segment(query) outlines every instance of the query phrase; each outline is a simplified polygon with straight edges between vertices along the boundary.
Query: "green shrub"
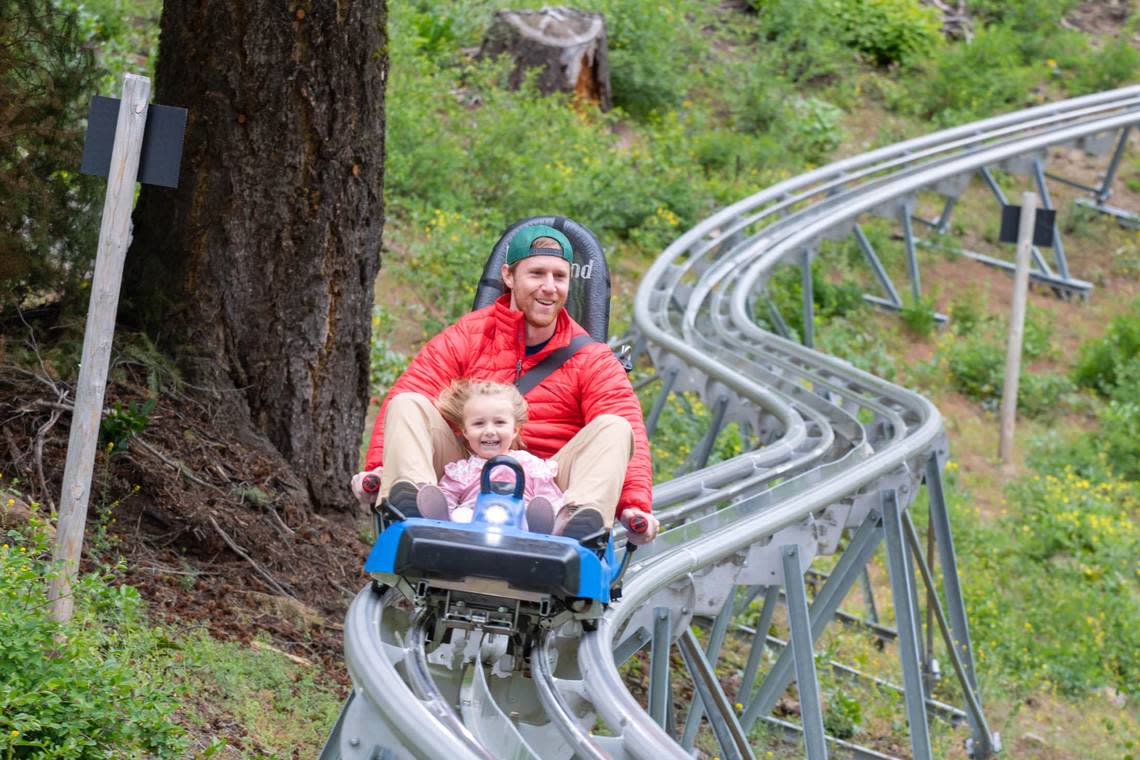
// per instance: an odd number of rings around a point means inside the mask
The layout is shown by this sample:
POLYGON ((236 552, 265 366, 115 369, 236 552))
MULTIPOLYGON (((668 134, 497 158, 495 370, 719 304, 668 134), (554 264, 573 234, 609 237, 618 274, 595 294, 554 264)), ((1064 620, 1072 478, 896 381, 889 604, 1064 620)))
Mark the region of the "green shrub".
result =
POLYGON ((884 378, 891 379, 895 377, 897 365, 882 337, 873 325, 855 318, 833 317, 826 320, 819 326, 816 342, 817 350, 844 359, 856 367, 884 378))
POLYGON ((7 758, 52 758, 69 759, 148 756, 177 757, 187 748, 181 731, 170 719, 176 706, 164 677, 138 662, 137 638, 154 636, 143 623, 141 598, 133 588, 113 585, 105 572, 81 576, 73 587, 77 606, 75 619, 63 626, 51 620, 45 598, 47 586, 54 572, 50 564, 50 547, 42 532, 32 536, 11 530, 0 544, 0 756, 7 758))
POLYGON ((1051 372, 1031 372, 1024 369, 1020 372, 1018 402, 1018 410, 1032 417, 1048 417, 1064 406, 1065 396, 1075 389, 1074 385, 1068 377, 1062 374, 1051 372))
POLYGON ((1048 310, 1028 303, 1023 328, 1023 339, 1022 344, 1023 356, 1032 359, 1048 356, 1055 353, 1052 337, 1054 314, 1048 310))
POLYGON ((933 296, 922 297, 915 299, 912 295, 907 297, 905 302, 899 314, 902 321, 911 332, 923 338, 932 334, 938 323, 935 317, 935 305, 933 296))
POLYGON ((1072 78, 1070 89, 1073 95, 1103 91, 1122 86, 1135 80, 1140 69, 1140 53, 1122 37, 1107 43, 1100 49, 1092 53, 1080 66, 1072 78))
POLYGON ((838 108, 825 100, 811 96, 794 98, 787 107, 781 121, 780 126, 787 139, 790 148, 804 161, 810 163, 820 163, 841 143, 845 135, 840 125, 844 113, 838 108))
MULTIPOLYGON (((865 307, 862 288, 858 283, 845 277, 836 283, 826 275, 828 264, 818 257, 812 261, 812 291, 815 319, 819 324, 836 317, 847 317, 865 307)), ((776 307, 795 336, 803 335, 803 316, 802 312, 803 292, 801 267, 791 265, 785 265, 778 268, 769 281, 767 288, 768 297, 776 307)), ((756 318, 770 328, 774 328, 768 314, 766 305, 761 304, 756 318)))
POLYGON ((770 38, 778 41, 787 66, 786 72, 793 81, 808 81, 843 73, 842 46, 857 51, 877 65, 906 63, 926 55, 939 45, 941 38, 941 20, 936 10, 925 6, 916 0, 767 0, 753 3, 760 13, 762 28, 770 38))
POLYGON ((956 335, 963 336, 976 332, 990 318, 986 312, 980 295, 976 288, 968 287, 956 294, 949 307, 950 328, 956 335))
POLYGON ((929 59, 919 64, 921 71, 912 87, 898 94, 895 105, 901 109, 932 120, 939 126, 946 126, 992 115, 1027 105, 1036 85, 1046 74, 1043 66, 1026 65, 1018 46, 1018 33, 1004 27, 988 27, 979 30, 971 44, 948 45, 937 49, 929 59))
POLYGON ((636 117, 644 117, 653 111, 664 112, 679 105, 687 92, 690 81, 690 68, 702 53, 698 35, 686 18, 691 12, 688 2, 664 4, 648 13, 641 0, 593 0, 582 8, 601 12, 605 15, 611 86, 615 105, 636 117))
POLYGON ((983 523, 964 503, 954 510, 956 534, 974 550, 961 556, 961 575, 979 668, 1026 688, 1056 687, 1066 693, 1087 692, 1107 686, 1128 692, 1140 677, 1140 604, 1135 563, 1140 547, 1137 517, 1140 512, 1140 495, 1135 484, 1114 477, 1095 483, 1068 467, 1022 479, 1011 486, 1007 493, 1008 513, 997 525, 983 523))
MULTIPOLYGON (((952 387, 967 396, 980 402, 985 409, 997 410, 1003 391, 1006 348, 1003 344, 983 333, 964 336, 948 342, 940 352, 944 360, 952 387)), ((1064 396, 1074 389, 1072 381, 1063 375, 1050 372, 1032 372, 1023 366, 1019 377, 1018 410, 1030 416, 1047 416, 1057 411, 1064 396)))
POLYGON ((1043 471, 1056 471, 1064 467, 1071 467, 1076 473, 1090 480, 1107 480, 1118 476, 1131 481, 1140 481, 1140 360, 1127 366, 1120 380, 1112 389, 1112 394, 1107 403, 1100 405, 1097 411, 1098 430, 1068 439, 1062 439, 1055 435, 1046 436, 1036 443, 1029 459, 1032 466, 1043 471))
POLYGON ((915 0, 832 0, 830 10, 838 20, 846 44, 867 55, 878 65, 898 63, 906 64, 921 59, 935 49, 940 44, 942 20, 938 11, 915 0))
POLYGON ((1103 338, 1087 342, 1081 346, 1079 359, 1072 376, 1078 385, 1091 389, 1103 396, 1110 396, 1126 368, 1140 361, 1140 300, 1135 300, 1128 311, 1112 319, 1103 338))
MULTIPOLYGON (((1111 468, 1122 476, 1134 481, 1140 481, 1140 395, 1133 395, 1131 401, 1111 400, 1098 416, 1101 429, 1100 439, 1105 458, 1111 468)), ((1140 382, 1131 389, 1136 392, 1140 392, 1140 382)))
POLYGON ((854 63, 855 56, 845 52, 838 20, 832 12, 830 0, 765 0, 756 4, 760 14, 760 30, 767 43, 761 43, 762 48, 772 47, 771 58, 762 52, 766 70, 779 73, 791 82, 803 84, 831 79, 843 73, 848 63, 854 63))
POLYGON ((129 439, 149 427, 151 414, 157 406, 157 400, 152 397, 141 402, 132 399, 125 407, 120 402, 116 401, 101 420, 99 435, 100 442, 109 446, 109 450, 117 452, 129 450, 129 439))
POLYGON ((969 7, 977 20, 987 25, 1003 24, 1018 32, 1031 32, 1044 28, 1057 28, 1065 14, 1077 7, 1079 0, 970 0, 969 7))
POLYGON ((956 390, 973 399, 982 401, 984 405, 992 406, 1001 395, 1005 356, 1002 346, 985 336, 974 334, 952 341, 945 351, 946 364, 952 385, 956 390))

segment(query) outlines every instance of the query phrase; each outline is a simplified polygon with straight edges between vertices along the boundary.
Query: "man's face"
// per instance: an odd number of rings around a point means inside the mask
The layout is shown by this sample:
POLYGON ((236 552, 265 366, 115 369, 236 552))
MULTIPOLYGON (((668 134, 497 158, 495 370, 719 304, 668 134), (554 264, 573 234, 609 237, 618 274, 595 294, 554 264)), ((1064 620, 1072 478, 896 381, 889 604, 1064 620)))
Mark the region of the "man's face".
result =
POLYGON ((523 312, 528 324, 536 328, 543 328, 552 325, 566 302, 570 279, 570 263, 558 256, 538 255, 525 258, 518 262, 513 273, 504 264, 501 272, 503 280, 512 293, 513 306, 523 312))

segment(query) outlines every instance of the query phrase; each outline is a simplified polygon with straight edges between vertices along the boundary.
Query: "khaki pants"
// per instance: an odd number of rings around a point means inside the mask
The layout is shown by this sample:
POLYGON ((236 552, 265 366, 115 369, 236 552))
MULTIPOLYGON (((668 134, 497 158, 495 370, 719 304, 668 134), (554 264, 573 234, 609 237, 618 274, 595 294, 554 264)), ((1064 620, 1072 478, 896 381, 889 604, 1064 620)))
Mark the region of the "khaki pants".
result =
MULTIPOLYGON (((633 448, 632 428, 626 419, 617 415, 601 415, 585 426, 552 457, 559 467, 555 482, 563 492, 567 504, 598 506, 608 528, 612 523, 633 448)), ((438 483, 446 464, 466 458, 467 452, 429 398, 417 393, 403 393, 391 398, 383 421, 384 439, 383 467, 380 494, 385 497, 396 480, 408 480, 417 483, 438 483)))

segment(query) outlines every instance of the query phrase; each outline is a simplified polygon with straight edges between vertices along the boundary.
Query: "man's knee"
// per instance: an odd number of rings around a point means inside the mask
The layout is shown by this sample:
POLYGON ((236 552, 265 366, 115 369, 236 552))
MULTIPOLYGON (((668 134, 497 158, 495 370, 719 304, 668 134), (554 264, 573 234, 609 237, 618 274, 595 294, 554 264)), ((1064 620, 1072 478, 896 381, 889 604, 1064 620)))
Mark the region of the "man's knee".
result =
POLYGON ((626 418, 615 414, 604 414, 599 416, 592 422, 601 429, 607 430, 613 430, 616 432, 629 432, 632 436, 632 426, 626 418))
POLYGON ((406 392, 395 395, 389 402, 386 413, 386 419, 394 415, 401 418, 411 415, 422 415, 429 410, 434 410, 434 406, 431 400, 422 394, 414 392, 406 392))
POLYGON ((597 426, 597 435, 603 437, 613 445, 621 447, 628 447, 628 451, 632 454, 633 442, 633 431, 631 423, 625 418, 619 415, 611 414, 603 414, 596 418, 591 424, 597 426))

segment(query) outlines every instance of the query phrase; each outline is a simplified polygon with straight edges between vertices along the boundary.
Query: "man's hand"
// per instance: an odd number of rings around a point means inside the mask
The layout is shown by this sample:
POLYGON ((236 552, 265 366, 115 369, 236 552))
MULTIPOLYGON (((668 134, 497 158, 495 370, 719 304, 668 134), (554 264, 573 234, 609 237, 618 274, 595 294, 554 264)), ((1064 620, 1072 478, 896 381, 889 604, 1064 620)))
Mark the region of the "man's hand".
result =
POLYGON ((373 470, 358 473, 353 476, 351 483, 352 492, 360 505, 365 508, 371 507, 377 500, 379 492, 382 467, 378 467, 373 470))
POLYGON ((646 544, 655 538, 659 530, 659 522, 655 516, 639 509, 627 508, 621 512, 620 520, 627 530, 627 540, 631 543, 637 545, 646 544))

